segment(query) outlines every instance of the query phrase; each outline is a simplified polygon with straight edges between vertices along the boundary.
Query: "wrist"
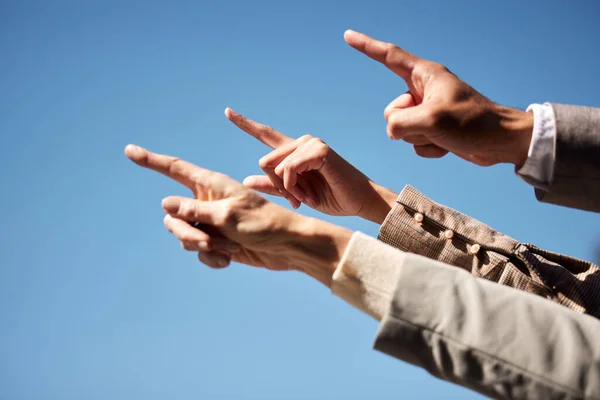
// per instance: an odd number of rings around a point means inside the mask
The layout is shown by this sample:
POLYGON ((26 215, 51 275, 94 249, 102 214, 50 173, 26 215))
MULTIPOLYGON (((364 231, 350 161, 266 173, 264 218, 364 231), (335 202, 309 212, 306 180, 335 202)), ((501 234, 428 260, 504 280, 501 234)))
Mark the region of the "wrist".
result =
POLYGON ((330 288, 333 274, 342 257, 353 232, 347 229, 324 221, 295 214, 293 220, 289 226, 286 244, 286 250, 289 254, 290 264, 294 265, 296 269, 303 272, 324 284, 330 288))
POLYGON ((498 114, 501 128, 508 139, 506 148, 504 152, 504 162, 512 163, 519 168, 524 164, 527 159, 533 131, 534 123, 534 113, 511 108, 499 106, 498 114))
POLYGON ((398 194, 382 186, 370 181, 370 184, 373 190, 374 195, 372 201, 367 204, 359 211, 358 216, 378 224, 381 225, 389 213, 396 202, 398 194))

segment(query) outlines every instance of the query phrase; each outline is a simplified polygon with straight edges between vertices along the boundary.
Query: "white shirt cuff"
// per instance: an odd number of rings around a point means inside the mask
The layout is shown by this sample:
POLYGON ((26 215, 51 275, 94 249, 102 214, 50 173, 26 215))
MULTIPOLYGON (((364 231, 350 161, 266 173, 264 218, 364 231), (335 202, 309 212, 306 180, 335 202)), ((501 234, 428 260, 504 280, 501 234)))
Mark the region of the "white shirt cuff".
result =
POLYGON ((547 191, 552 180, 555 154, 556 123, 553 108, 548 102, 542 105, 538 104, 533 104, 528 107, 526 111, 532 111, 534 115, 534 126, 527 159, 523 166, 517 171, 517 175, 526 182, 538 189, 547 191))

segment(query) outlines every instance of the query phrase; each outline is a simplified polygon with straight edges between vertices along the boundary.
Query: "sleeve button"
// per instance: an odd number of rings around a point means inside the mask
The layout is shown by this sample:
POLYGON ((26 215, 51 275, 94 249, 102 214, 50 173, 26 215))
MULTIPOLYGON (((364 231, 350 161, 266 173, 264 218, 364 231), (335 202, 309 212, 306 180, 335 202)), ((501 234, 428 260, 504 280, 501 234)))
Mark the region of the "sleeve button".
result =
POLYGON ((480 245, 478 244, 474 244, 470 246, 469 251, 472 254, 476 254, 478 253, 480 249, 480 245))

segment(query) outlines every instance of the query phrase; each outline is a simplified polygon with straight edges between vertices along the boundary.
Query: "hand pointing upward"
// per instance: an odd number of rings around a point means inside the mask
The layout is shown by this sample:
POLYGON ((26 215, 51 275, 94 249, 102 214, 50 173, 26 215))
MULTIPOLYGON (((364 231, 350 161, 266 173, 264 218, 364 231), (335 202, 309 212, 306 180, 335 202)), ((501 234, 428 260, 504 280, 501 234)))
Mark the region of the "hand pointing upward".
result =
POLYGON ((390 43, 386 43, 357 32, 349 30, 344 35, 346 42, 352 47, 384 65, 404 80, 409 90, 394 100, 385 108, 384 115, 388 124, 387 133, 390 138, 403 140, 414 145, 415 152, 422 157, 439 158, 450 152, 466 160, 481 166, 487 166, 504 162, 521 166, 526 159, 533 127, 533 114, 502 106, 491 101, 460 79, 441 64, 420 58, 390 43))

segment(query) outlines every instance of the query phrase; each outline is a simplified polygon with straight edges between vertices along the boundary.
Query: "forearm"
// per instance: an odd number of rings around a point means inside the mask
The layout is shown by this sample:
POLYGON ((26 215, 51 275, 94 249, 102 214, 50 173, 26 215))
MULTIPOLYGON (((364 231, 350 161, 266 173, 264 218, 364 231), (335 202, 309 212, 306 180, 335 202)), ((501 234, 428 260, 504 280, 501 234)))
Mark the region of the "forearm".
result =
POLYGON ((497 126, 505 135, 505 139, 499 143, 500 161, 513 164, 518 168, 524 164, 528 156, 528 152, 532 136, 534 121, 533 113, 513 108, 496 105, 494 113, 497 126))
POLYGON ((303 272, 327 286, 331 287, 332 276, 343 255, 353 232, 347 229, 324 221, 295 214, 294 219, 286 233, 286 247, 289 254, 290 263, 299 271, 303 272))
POLYGON ((358 216, 378 224, 382 224, 394 205, 398 194, 395 192, 382 186, 370 180, 370 184, 374 193, 371 202, 367 204, 359 211, 358 216))

